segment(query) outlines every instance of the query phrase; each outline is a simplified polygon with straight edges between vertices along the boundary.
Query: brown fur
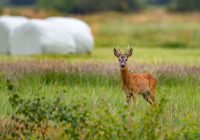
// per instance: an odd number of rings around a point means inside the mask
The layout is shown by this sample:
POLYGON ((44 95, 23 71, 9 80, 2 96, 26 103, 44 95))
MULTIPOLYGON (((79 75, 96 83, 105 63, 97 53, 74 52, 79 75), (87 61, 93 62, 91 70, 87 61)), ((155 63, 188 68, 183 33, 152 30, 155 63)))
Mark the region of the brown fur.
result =
MULTIPOLYGON (((154 105, 155 104, 156 88, 157 81, 156 80, 151 74, 147 73, 129 73, 127 65, 126 65, 122 68, 121 69, 121 75, 122 87, 126 95, 128 106, 130 106, 130 102, 131 98, 133 99, 134 107, 135 109, 136 107, 136 96, 138 95, 142 95, 146 101, 152 105, 154 105)), ((129 55, 126 59, 133 54, 131 49, 131 54, 129 54, 129 55)), ((123 56, 123 54, 118 54, 117 57, 123 56)), ((126 55, 127 51, 124 55, 125 57, 126 55)), ((115 51, 114 52, 115 54, 115 51)), ((120 60, 121 62, 121 59, 120 60)))

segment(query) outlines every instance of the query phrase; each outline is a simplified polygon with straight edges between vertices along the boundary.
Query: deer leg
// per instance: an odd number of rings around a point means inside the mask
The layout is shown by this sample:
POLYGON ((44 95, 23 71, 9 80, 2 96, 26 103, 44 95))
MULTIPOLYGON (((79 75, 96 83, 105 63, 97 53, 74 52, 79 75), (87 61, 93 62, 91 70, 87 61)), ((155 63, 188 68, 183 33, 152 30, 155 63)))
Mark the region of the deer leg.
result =
POLYGON ((145 100, 152 105, 154 105, 154 98, 151 97, 153 96, 151 96, 149 91, 146 92, 142 94, 145 100))
POLYGON ((149 91, 151 98, 155 106, 156 100, 155 102, 156 90, 156 85, 152 85, 149 91))
POLYGON ((151 103, 150 103, 153 107, 155 104, 155 100, 154 96, 149 96, 150 99, 149 99, 151 103))
POLYGON ((150 95, 151 101, 152 99, 153 104, 155 104, 155 97, 152 95, 150 95))
POLYGON ((129 91, 125 91, 126 98, 128 109, 129 111, 130 109, 130 107, 131 95, 129 91))
POLYGON ((126 95, 127 102, 128 108, 130 106, 131 96, 130 95, 126 95))
POLYGON ((133 105, 134 110, 136 110, 136 94, 132 93, 133 105))
POLYGON ((155 105, 155 101, 156 103, 155 98, 155 90, 151 91, 149 91, 150 95, 150 97, 154 105, 155 105))

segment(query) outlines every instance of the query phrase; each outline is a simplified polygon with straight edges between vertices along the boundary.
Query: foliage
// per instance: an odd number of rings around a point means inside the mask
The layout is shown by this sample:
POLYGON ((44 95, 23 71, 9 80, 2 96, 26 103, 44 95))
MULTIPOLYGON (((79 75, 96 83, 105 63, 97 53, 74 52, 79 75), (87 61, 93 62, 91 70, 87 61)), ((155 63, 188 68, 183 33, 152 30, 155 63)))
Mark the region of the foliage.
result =
POLYGON ((73 7, 74 9, 76 6, 76 1, 78 0, 67 0, 69 1, 61 0, 56 0, 58 1, 52 0, 39 0, 38 3, 38 4, 40 8, 44 8, 48 10, 55 9, 53 10, 63 11, 61 12, 66 11, 71 11, 73 7))
POLYGON ((16 5, 31 5, 35 3, 36 3, 37 0, 9 0, 10 3, 16 5))
POLYGON ((198 138, 199 134, 200 126, 196 124, 192 125, 192 127, 183 126, 182 128, 177 131, 173 131, 162 121, 164 109, 167 102, 163 97, 158 104, 154 107, 150 108, 141 118, 136 119, 133 112, 128 112, 126 107, 123 108, 123 112, 114 113, 102 104, 99 109, 92 113, 83 106, 76 104, 65 106, 67 105, 61 104, 62 100, 57 99, 53 102, 49 103, 44 100, 44 98, 35 98, 26 100, 22 98, 15 94, 10 96, 9 100, 14 110, 14 113, 12 119, 12 125, 7 126, 8 131, 1 131, 0 138, 12 138, 31 139, 35 138, 40 139, 51 139, 55 138, 80 139, 96 140, 103 139, 117 139, 121 140, 126 139, 146 140, 151 139, 194 139, 198 138), (53 129, 53 132, 57 131, 57 134, 53 134, 53 138, 50 129, 53 129), (178 134, 182 131, 182 135, 178 134))
POLYGON ((169 4, 169 2, 172 0, 144 0, 146 3, 158 5, 169 4))
POLYGON ((17 138, 30 138, 32 137, 44 139, 50 138, 49 136, 49 132, 48 132, 51 127, 56 130, 60 127, 61 127, 65 130, 62 132, 67 134, 69 138, 78 139, 80 139, 80 135, 79 132, 84 128, 82 127, 86 125, 87 113, 89 113, 85 110, 79 105, 78 104, 70 106, 67 106, 62 103, 59 98, 55 99, 54 101, 49 103, 43 98, 38 98, 30 99, 26 100, 21 98, 16 94, 14 94, 10 96, 9 100, 13 108, 14 113, 12 116, 13 127, 10 132, 4 133, 1 134, 2 137, 7 137, 11 136, 17 138))
POLYGON ((112 11, 114 10, 121 11, 125 12, 132 11, 140 10, 142 7, 142 5, 140 1, 138 0, 109 0, 111 1, 104 0, 98 1, 100 0, 60 0, 56 1, 50 0, 52 1, 46 0, 39 0, 39 2, 38 3, 41 8, 54 9, 62 12, 77 13, 88 13, 102 11, 112 11))
MULTIPOLYGON (((48 138, 47 128, 52 127, 49 122, 56 122, 57 127, 65 126, 64 131, 69 135, 71 139, 80 139, 81 135, 79 135, 81 131, 76 128, 82 124, 82 128, 84 127, 86 134, 83 134, 86 139, 106 139, 110 138, 115 139, 119 137, 121 138, 119 139, 135 137, 135 133, 131 133, 133 125, 127 115, 123 113, 119 116, 114 116, 111 111, 104 107, 97 111, 97 115, 91 116, 90 121, 87 117, 87 112, 85 112, 79 117, 80 113, 79 106, 75 105, 67 109, 67 106, 62 106, 60 103, 60 98, 50 104, 43 99, 45 98, 38 98, 25 100, 21 98, 16 94, 11 95, 9 100, 14 110, 14 113, 12 119, 19 125, 23 125, 23 129, 18 129, 18 131, 13 131, 11 136, 17 138, 21 137, 22 138, 33 138, 37 133, 37 131, 41 131, 41 135, 36 137, 44 139, 48 138), (64 122, 65 125, 59 125, 60 122, 64 122), (86 125, 86 121, 87 120, 89 125, 86 125), (77 113, 74 112, 79 112, 77 113)), ((144 128, 149 127, 155 123, 150 121, 148 115, 143 121, 146 123, 144 128)), ((142 131, 139 137, 143 138, 144 133, 142 126, 142 131)), ((148 132, 147 135, 152 134, 148 132)), ((151 128, 154 129, 155 125, 151 128)), ((18 126, 13 125, 17 128, 18 126)), ((154 120, 159 121, 155 119, 155 117, 154 120)), ((13 130, 17 130, 16 128, 13 130)))
POLYGON ((91 13, 101 11, 121 11, 123 12, 138 11, 150 6, 155 5, 155 6, 160 5, 158 6, 166 5, 168 6, 170 10, 181 11, 200 11, 199 0, 108 0, 110 1, 103 0, 99 1, 99 0, 52 0, 1 0, 0 5, 36 5, 34 6, 39 7, 42 9, 55 10, 60 12, 69 13, 91 13))
POLYGON ((172 0, 171 8, 172 10, 181 11, 199 11, 200 9, 200 1, 198 0, 172 0))

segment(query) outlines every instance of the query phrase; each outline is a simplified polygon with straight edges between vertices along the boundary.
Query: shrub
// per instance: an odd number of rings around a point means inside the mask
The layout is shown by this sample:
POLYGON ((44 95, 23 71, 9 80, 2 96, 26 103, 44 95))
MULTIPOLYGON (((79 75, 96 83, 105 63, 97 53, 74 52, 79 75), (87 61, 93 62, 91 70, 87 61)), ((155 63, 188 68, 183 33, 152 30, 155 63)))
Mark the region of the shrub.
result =
POLYGON ((38 3, 39 6, 43 8, 50 9, 55 9, 62 12, 73 13, 89 13, 101 11, 111 11, 115 10, 124 12, 133 11, 137 11, 143 8, 142 3, 142 2, 138 0, 109 0, 111 1, 104 0, 98 1, 100 0, 60 0, 56 1, 50 0, 39 0, 38 3))
POLYGON ((139 139, 146 139, 150 138, 154 139, 158 137, 161 129, 160 121, 162 117, 163 110, 165 102, 163 100, 156 108, 151 108, 141 120, 136 121, 133 113, 130 114, 127 109, 127 107, 124 107, 123 112, 114 113, 105 106, 104 105, 100 106, 96 112, 91 112, 83 105, 85 104, 79 105, 80 104, 67 105, 59 98, 58 98, 51 102, 48 102, 43 98, 22 99, 19 95, 15 94, 10 94, 9 101, 13 109, 12 122, 12 126, 8 127, 10 128, 6 135, 3 133, 4 138, 9 136, 15 138, 37 138, 44 139, 51 138, 48 132, 49 129, 53 128, 53 129, 57 128, 57 131, 62 131, 59 133, 70 139, 110 139, 130 139, 134 138, 139 139))
POLYGON ((171 8, 172 10, 181 11, 199 11, 200 9, 200 1, 198 0, 172 0, 171 8))
POLYGON ((42 139, 50 138, 48 133, 48 129, 52 128, 53 126, 56 128, 62 128, 65 130, 64 132, 69 138, 74 139, 80 139, 80 133, 83 128, 86 124, 87 114, 88 112, 81 107, 81 105, 77 104, 69 106, 65 104, 58 98, 51 102, 48 102, 43 98, 24 99, 20 98, 18 94, 14 94, 10 96, 9 101, 12 107, 14 112, 12 116, 12 120, 18 124, 14 127, 23 126, 19 131, 15 132, 13 132, 16 137, 18 138, 22 136, 26 138, 34 137, 38 137, 42 139))

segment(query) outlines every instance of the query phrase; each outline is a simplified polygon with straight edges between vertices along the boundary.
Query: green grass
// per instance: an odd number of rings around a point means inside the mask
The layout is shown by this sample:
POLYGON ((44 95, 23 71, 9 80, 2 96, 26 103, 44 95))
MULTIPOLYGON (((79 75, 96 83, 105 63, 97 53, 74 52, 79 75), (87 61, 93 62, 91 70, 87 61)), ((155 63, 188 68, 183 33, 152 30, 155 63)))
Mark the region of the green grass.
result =
POLYGON ((199 48, 199 43, 200 43, 198 38, 200 37, 199 30, 200 32, 200 26, 197 24, 184 25, 183 23, 179 24, 167 23, 157 22, 159 23, 139 24, 134 24, 126 23, 126 21, 122 22, 113 22, 105 24, 100 31, 99 36, 99 40, 97 40, 97 45, 100 46, 106 46, 121 45, 128 44, 137 46, 142 47, 150 47, 177 48, 199 48))
MULTIPOLYGON (((102 106, 112 111, 113 117, 117 117, 120 115, 119 112, 127 112, 124 109, 124 105, 126 105, 126 100, 125 95, 121 88, 120 80, 120 76, 116 73, 110 75, 106 75, 99 73, 87 73, 85 74, 81 72, 74 73, 70 73, 49 71, 44 71, 42 72, 37 72, 29 73, 21 75, 13 75, 13 80, 10 81, 14 87, 12 92, 8 91, 7 86, 6 79, 8 75, 3 73, 1 76, 0 97, 0 114, 1 118, 8 118, 12 114, 12 110, 11 106, 8 101, 9 94, 15 93, 24 99, 32 99, 38 97, 44 97, 48 102, 52 102, 56 97, 61 97, 62 101, 69 105, 80 103, 85 103, 85 107, 92 112, 101 111, 102 106)), ((161 74, 163 75, 157 75, 158 79, 157 94, 156 98, 158 102, 163 97, 168 100, 162 116, 161 121, 164 125, 169 127, 169 132, 175 132, 184 126, 193 127, 193 123, 198 124, 200 123, 200 105, 199 84, 200 80, 196 76, 196 78, 188 75, 184 76, 161 74)), ((144 116, 147 111, 151 109, 151 107, 141 96, 137 96, 137 108, 133 116, 135 119, 139 119, 144 116)), ((102 120, 107 118, 104 113, 102 120)), ((116 125, 112 124, 114 126, 116 125)))
POLYGON ((199 13, 195 14, 192 13, 188 14, 174 14, 168 13, 163 10, 148 11, 136 14, 131 14, 109 13, 98 14, 90 16, 82 17, 85 20, 92 26, 96 39, 96 45, 102 47, 110 47, 118 45, 122 46, 129 45, 138 47, 163 48, 199 48, 200 41, 199 38, 200 38, 199 13))
MULTIPOLYGON (((130 58, 129 63, 133 63, 134 62, 144 64, 178 64, 183 65, 194 66, 192 65, 200 66, 200 49, 180 49, 160 48, 152 48, 154 49, 148 48, 142 48, 134 47, 133 45, 134 52, 133 56, 130 58)), ((99 48, 101 47, 94 48, 94 50, 91 54, 77 55, 54 55, 24 56, 0 56, 0 61, 3 62, 11 62, 25 60, 47 60, 51 59, 65 60, 73 63, 74 62, 97 62, 110 63, 117 62, 117 60, 113 53, 113 48, 117 46, 113 46, 112 48, 99 48)), ((124 47, 119 47, 122 51, 126 51, 127 46, 122 46, 124 47)))
MULTIPOLYGON (((200 50, 198 49, 171 49, 153 48, 155 49, 147 48, 134 48, 133 46, 134 50, 133 55, 128 62, 131 63, 130 61, 135 62, 147 64, 174 64, 193 65, 200 65, 200 50)), ((113 57, 113 53, 112 48, 97 48, 94 52, 94 54, 92 54, 91 59, 95 60, 96 59, 100 61, 104 60, 105 61, 116 61, 116 59, 117 58, 113 57)), ((123 46, 122 51, 125 51, 126 47, 124 47, 123 46)), ((114 45, 113 48, 115 47, 114 45)))
MULTIPOLYGON (((103 104, 108 107, 114 112, 119 111, 122 107, 126 103, 125 96, 121 88, 119 75, 114 76, 110 75, 107 76, 99 74, 82 74, 80 73, 46 72, 42 74, 40 73, 26 74, 20 78, 18 78, 13 81, 14 87, 14 92, 25 98, 41 97, 44 96, 47 100, 51 101, 56 97, 61 96, 64 101, 69 104, 73 104, 73 102, 86 102, 89 109, 93 110, 97 109, 99 105, 103 104)), ((157 98, 158 100, 164 96, 168 99, 167 107, 165 111, 167 120, 171 124, 176 123, 182 121, 192 115, 193 120, 200 122, 200 114, 199 105, 200 95, 198 94, 199 88, 198 84, 199 80, 197 80, 189 76, 180 77, 176 76, 170 76, 165 75, 158 77, 157 98)), ((1 75, 1 86, 0 90, 1 94, 0 112, 1 116, 6 116, 11 113, 11 108, 8 102, 8 93, 6 84, 5 80, 6 76, 1 75)), ((143 114, 150 106, 142 97, 138 96, 137 109, 136 114, 143 114)))

